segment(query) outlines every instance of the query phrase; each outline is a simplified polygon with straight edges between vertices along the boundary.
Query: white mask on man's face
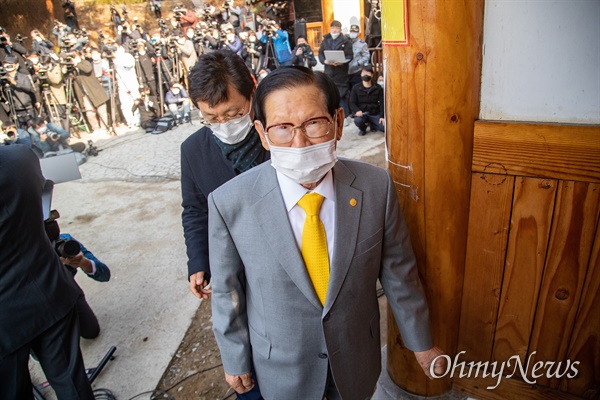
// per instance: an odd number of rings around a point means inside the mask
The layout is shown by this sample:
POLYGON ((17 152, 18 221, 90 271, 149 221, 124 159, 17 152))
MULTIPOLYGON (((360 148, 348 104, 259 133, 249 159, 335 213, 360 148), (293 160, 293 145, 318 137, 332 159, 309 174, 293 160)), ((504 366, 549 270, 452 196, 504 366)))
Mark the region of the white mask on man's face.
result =
POLYGON ((211 123, 210 128, 215 136, 224 143, 229 144, 235 144, 243 141, 251 130, 253 123, 250 117, 250 112, 239 118, 228 121, 224 123, 211 123))
POLYGON ((357 38, 358 37, 358 33, 356 32, 350 32, 349 35, 350 38, 353 39, 357 38))
POLYGON ((340 33, 330 33, 331 36, 333 40, 337 39, 338 36, 339 38, 340 33))
POLYGON ((337 161, 336 148, 336 143, 337 139, 333 138, 332 140, 322 143, 300 148, 273 146, 269 146, 271 157, 271 164, 276 170, 299 184, 308 184, 315 183, 322 179, 333 167, 337 161))

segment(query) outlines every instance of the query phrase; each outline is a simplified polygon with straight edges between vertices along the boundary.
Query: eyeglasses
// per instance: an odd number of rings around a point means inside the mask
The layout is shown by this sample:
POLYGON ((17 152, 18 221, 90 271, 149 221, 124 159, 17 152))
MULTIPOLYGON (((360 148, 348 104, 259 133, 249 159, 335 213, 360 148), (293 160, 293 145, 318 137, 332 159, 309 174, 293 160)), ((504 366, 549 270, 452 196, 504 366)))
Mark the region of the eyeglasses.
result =
POLYGON ((290 123, 283 123, 269 126, 265 129, 265 133, 272 144, 277 145, 285 145, 291 143, 295 135, 296 129, 300 129, 307 139, 318 139, 329 135, 331 126, 333 121, 326 116, 322 116, 309 119, 296 126, 290 123))
MULTIPOLYGON (((240 119, 251 111, 249 110, 245 113, 243 109, 241 109, 232 116, 226 116, 220 119, 219 118, 215 118, 211 120, 206 120, 208 119, 201 118, 200 123, 205 126, 209 127, 213 124, 223 124, 228 122, 232 122, 234 124, 242 122, 240 119)), ((252 102, 250 99, 250 105, 252 102)))

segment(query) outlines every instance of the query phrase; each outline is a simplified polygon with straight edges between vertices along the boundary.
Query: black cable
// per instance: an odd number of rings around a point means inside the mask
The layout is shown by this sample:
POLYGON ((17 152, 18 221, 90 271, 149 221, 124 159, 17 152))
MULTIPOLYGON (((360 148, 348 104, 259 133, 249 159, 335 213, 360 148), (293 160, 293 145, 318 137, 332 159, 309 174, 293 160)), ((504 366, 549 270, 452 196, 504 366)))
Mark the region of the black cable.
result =
POLYGON ((162 399, 171 400, 175 400, 175 398, 169 394, 162 390, 151 390, 153 391, 148 391, 140 393, 128 399, 129 400, 133 400, 144 395, 151 394, 150 399, 151 400, 157 400, 162 399))
POLYGON ((207 368, 203 370, 195 372, 187 376, 174 384, 168 388, 163 391, 168 392, 185 381, 194 376, 203 373, 217 368, 222 366, 222 364, 219 364, 212 367, 207 368))

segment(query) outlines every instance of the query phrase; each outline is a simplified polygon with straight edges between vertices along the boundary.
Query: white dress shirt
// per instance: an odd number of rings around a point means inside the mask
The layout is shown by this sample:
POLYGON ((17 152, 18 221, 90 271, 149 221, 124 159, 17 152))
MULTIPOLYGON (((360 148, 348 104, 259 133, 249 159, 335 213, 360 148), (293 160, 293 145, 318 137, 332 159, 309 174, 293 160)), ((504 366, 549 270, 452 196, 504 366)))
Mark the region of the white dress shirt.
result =
POLYGON ((292 229, 299 250, 301 251, 302 245, 302 233, 306 216, 305 212, 297 203, 306 193, 315 192, 323 196, 324 200, 320 209, 319 216, 324 226, 327 242, 330 267, 332 263, 333 250, 334 242, 335 212, 335 192, 333 182, 332 170, 330 170, 318 186, 311 191, 308 190, 299 184, 277 171, 277 177, 292 229))

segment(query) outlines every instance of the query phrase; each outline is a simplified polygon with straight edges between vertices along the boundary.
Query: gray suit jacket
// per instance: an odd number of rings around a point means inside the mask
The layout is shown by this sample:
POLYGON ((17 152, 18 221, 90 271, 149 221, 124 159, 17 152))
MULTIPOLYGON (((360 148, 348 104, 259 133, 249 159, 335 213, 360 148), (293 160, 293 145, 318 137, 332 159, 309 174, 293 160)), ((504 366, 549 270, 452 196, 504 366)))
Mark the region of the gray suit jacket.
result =
POLYGON ((380 351, 380 318, 376 290, 377 278, 381 282, 407 347, 417 352, 432 348, 427 304, 418 275, 415 260, 392 180, 386 171, 365 163, 340 159, 333 168, 336 214, 334 251, 325 306, 321 305, 314 290, 292 232, 274 168, 267 162, 229 181, 209 196, 209 250, 212 275, 212 305, 214 331, 220 350, 225 371, 232 376, 247 373, 254 366, 264 399, 323 399, 329 364, 337 387, 343 399, 365 399, 372 395, 381 368, 380 351))

